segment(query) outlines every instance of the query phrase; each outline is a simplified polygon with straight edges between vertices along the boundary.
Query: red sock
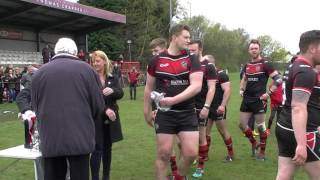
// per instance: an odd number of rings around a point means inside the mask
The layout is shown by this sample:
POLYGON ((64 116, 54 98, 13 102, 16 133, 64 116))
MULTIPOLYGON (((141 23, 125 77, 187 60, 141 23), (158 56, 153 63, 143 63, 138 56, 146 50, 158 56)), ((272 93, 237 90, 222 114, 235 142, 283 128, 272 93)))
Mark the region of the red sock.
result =
POLYGON ((199 148, 199 157, 198 168, 204 169, 202 168, 204 168, 204 164, 206 157, 207 159, 208 151, 208 146, 206 145, 200 145, 199 148))
POLYGON ((178 172, 176 161, 176 156, 171 156, 170 158, 170 162, 172 173, 172 175, 177 175, 178 174, 177 170, 178 172))
POLYGON ((253 136, 252 130, 249 128, 247 128, 244 133, 245 133, 246 137, 248 138, 251 143, 252 144, 256 144, 256 141, 254 137, 253 136))
POLYGON ((260 132, 260 154, 263 154, 264 156, 265 152, 267 139, 267 135, 266 131, 262 131, 264 132, 260 132))
POLYGON ((182 176, 178 174, 176 175, 174 175, 174 180, 186 180, 186 177, 184 176, 182 176))
POLYGON ((224 141, 224 142, 226 146, 228 151, 228 155, 232 157, 233 157, 234 153, 233 150, 232 139, 230 135, 230 138, 224 141))

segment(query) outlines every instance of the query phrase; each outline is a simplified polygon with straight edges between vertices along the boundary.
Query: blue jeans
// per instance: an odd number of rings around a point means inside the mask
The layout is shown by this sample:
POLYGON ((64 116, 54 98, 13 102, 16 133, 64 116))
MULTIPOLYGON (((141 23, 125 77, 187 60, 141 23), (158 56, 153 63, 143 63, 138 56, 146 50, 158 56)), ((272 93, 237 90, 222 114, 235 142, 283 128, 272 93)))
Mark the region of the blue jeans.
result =
POLYGON ((8 90, 9 96, 9 102, 11 102, 15 101, 16 96, 15 98, 16 94, 15 89, 10 89, 8 90))

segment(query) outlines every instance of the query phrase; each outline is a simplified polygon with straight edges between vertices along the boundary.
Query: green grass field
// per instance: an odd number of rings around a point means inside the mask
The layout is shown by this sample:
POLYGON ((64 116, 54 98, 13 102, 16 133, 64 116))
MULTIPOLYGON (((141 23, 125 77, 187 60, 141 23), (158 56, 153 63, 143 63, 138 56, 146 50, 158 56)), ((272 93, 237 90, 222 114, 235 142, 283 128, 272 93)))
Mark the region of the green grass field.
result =
MULTIPOLYGON (((271 136, 269 136, 267 144, 267 160, 264 162, 254 160, 250 156, 251 147, 248 140, 243 135, 238 128, 239 110, 241 99, 239 96, 239 78, 238 74, 230 74, 233 90, 231 99, 228 108, 228 128, 233 138, 235 153, 235 161, 228 163, 222 162, 226 154, 226 148, 217 130, 214 128, 212 134, 212 145, 209 156, 209 160, 205 165, 205 176, 200 179, 207 180, 270 180, 275 179, 277 168, 277 147, 273 128, 271 136)), ((124 134, 124 140, 113 145, 113 154, 111 174, 111 180, 149 180, 153 179, 154 171, 154 163, 156 151, 155 148, 155 134, 153 129, 147 126, 143 117, 143 87, 139 87, 136 101, 129 100, 128 89, 125 89, 125 95, 120 102, 119 100, 121 121, 124 134)), ((0 104, 0 150, 18 145, 23 144, 23 125, 17 118, 17 109, 15 104, 0 104), (8 110, 14 113, 2 113, 8 110)), ((6 158, 0 158, 0 180, 30 180, 34 179, 33 164, 31 160, 18 160, 6 158)), ((304 173, 298 172, 296 179, 308 179, 304 173)), ((190 174, 195 170, 194 166, 190 174)))

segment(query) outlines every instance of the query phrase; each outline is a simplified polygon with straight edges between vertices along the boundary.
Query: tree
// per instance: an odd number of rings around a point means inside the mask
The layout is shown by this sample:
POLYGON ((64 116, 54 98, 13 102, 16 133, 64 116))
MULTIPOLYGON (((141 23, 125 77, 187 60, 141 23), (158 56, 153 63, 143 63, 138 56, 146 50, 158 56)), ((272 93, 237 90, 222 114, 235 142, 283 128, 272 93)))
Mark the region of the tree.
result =
MULTIPOLYGON (((142 63, 146 63, 150 56, 149 47, 148 45, 151 40, 158 37, 163 37, 167 39, 170 25, 169 8, 169 1, 139 0, 132 1, 124 0, 80 0, 79 3, 86 4, 117 13, 125 14, 127 18, 127 23, 124 25, 118 25, 114 27, 111 27, 101 31, 89 34, 89 50, 101 49, 111 56, 111 59, 117 59, 121 53, 123 54, 125 59, 129 59, 127 39, 132 41, 131 48, 132 59, 141 61, 142 63)), ((178 7, 178 0, 172 0, 173 14, 176 16, 177 10, 182 11, 178 7)))
POLYGON ((264 58, 265 57, 271 58, 271 54, 281 48, 281 43, 277 41, 275 41, 270 37, 272 36, 266 35, 262 35, 264 36, 259 36, 257 39, 259 40, 261 47, 261 54, 264 58))
POLYGON ((202 16, 194 16, 190 19, 191 18, 187 18, 180 23, 185 24, 186 24, 190 27, 191 31, 190 33, 192 38, 192 39, 196 39, 203 40, 204 37, 208 30, 210 23, 210 21, 205 17, 201 15, 202 16))

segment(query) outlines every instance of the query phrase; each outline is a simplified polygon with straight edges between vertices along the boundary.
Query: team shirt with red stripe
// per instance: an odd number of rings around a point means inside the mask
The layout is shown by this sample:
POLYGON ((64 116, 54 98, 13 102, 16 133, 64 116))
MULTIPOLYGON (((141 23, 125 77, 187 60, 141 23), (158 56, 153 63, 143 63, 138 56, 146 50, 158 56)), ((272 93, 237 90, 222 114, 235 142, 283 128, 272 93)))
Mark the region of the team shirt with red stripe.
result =
POLYGON ((222 103, 224 92, 221 85, 225 83, 229 82, 229 77, 224 70, 217 69, 217 77, 216 88, 214 98, 212 102, 212 104, 219 105, 222 103))
POLYGON ((247 82, 244 94, 244 97, 249 97, 258 98, 266 92, 266 86, 268 81, 269 75, 273 73, 275 71, 271 63, 263 59, 259 60, 261 61, 247 63, 244 68, 244 72, 246 76, 247 82))
POLYGON ((309 131, 316 130, 317 127, 320 126, 320 119, 314 117, 319 117, 320 111, 320 73, 316 73, 312 66, 305 60, 301 57, 298 58, 294 63, 289 66, 286 72, 284 77, 285 81, 284 98, 285 98, 284 107, 279 122, 281 125, 292 129, 291 114, 292 91, 301 91, 311 94, 307 105, 308 113, 307 130, 309 131))
POLYGON ((208 87, 207 80, 216 80, 217 78, 216 69, 214 65, 214 64, 208 62, 208 60, 204 59, 206 60, 204 60, 200 62, 201 66, 201 71, 202 69, 203 75, 202 88, 200 93, 198 94, 197 95, 195 99, 196 99, 196 108, 198 109, 202 109, 205 103, 206 98, 208 90, 208 87))
MULTIPOLYGON (((179 94, 185 90, 190 84, 189 79, 189 74, 196 72, 201 72, 201 68, 200 63, 198 59, 198 56, 192 55, 186 50, 182 50, 179 56, 170 55, 167 51, 165 51, 152 59, 148 66, 148 74, 156 78, 155 90, 161 93, 164 92, 166 97, 173 97, 179 94)), ((194 97, 192 97, 185 101, 175 105, 171 107, 171 110, 189 110, 195 108, 195 104, 194 97)))

